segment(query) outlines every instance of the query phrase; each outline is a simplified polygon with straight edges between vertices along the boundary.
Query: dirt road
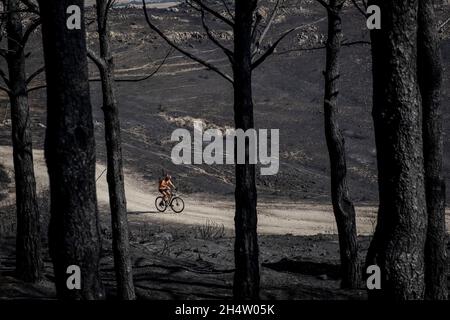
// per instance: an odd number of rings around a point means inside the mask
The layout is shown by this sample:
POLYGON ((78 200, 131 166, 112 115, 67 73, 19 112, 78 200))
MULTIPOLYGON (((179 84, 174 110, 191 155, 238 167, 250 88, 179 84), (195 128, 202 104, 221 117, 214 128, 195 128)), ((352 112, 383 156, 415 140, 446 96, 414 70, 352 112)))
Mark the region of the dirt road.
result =
MULTIPOLYGON (((155 183, 139 181, 139 177, 135 177, 133 173, 125 170, 126 178, 126 193, 130 222, 162 222, 166 224, 195 225, 204 225, 208 220, 224 225, 226 229, 232 230, 234 225, 234 204, 232 196, 228 199, 210 200, 204 195, 183 195, 186 206, 182 214, 175 214, 169 210, 165 213, 158 213, 153 202, 157 195, 155 183)), ((258 228, 260 234, 286 235, 284 234, 300 235, 333 234, 337 233, 331 206, 320 204, 282 201, 278 203, 260 200, 258 204, 259 214, 258 228)), ((358 233, 364 235, 371 234, 374 230, 376 218, 376 208, 369 206, 357 206, 357 221, 358 233)), ((105 166, 98 163, 97 168, 97 193, 99 205, 101 212, 108 212, 108 194, 106 174, 101 175, 105 170, 105 166)), ((37 184, 39 189, 44 190, 48 185, 47 171, 42 150, 35 150, 34 153, 37 184)), ((12 172, 12 147, 0 146, 0 157, 4 166, 12 172)))

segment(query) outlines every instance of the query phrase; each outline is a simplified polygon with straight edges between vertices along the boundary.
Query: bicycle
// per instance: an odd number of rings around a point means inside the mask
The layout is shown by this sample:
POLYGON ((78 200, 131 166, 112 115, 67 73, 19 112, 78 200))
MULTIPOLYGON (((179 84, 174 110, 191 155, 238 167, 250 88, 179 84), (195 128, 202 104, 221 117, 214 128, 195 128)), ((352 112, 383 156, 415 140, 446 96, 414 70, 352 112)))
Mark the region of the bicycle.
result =
POLYGON ((184 209, 185 207, 184 200, 176 194, 176 191, 172 191, 169 200, 167 201, 164 200, 164 196, 159 196, 155 199, 155 203, 156 209, 160 212, 165 212, 169 206, 170 206, 172 210, 176 213, 181 213, 184 209))

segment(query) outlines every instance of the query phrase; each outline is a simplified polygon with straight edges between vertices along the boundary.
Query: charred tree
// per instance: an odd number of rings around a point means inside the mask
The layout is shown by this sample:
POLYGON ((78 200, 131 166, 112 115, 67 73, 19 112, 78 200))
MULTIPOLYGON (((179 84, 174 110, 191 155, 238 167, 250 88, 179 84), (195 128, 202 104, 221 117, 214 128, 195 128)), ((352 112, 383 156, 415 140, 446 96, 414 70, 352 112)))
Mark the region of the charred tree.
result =
POLYGON ((370 264, 378 264, 381 269, 382 280, 380 294, 380 298, 402 300, 424 298, 424 250, 427 224, 424 179, 422 129, 420 107, 420 96, 417 83, 417 34, 418 0, 412 0, 375 0, 370 3, 381 7, 381 30, 371 30, 373 69, 373 115, 377 152, 379 195, 379 207, 377 229, 366 261, 370 264))
POLYGON ((92 51, 89 55, 99 69, 103 96, 103 105, 102 109, 104 114, 106 147, 107 151, 107 178, 112 221, 113 250, 114 256, 114 264, 116 276, 118 297, 124 300, 132 300, 136 299, 133 281, 132 268, 129 243, 129 232, 127 216, 127 210, 122 159, 121 138, 119 114, 119 110, 116 99, 116 91, 114 77, 114 62, 110 45, 111 41, 108 19, 110 7, 113 2, 110 0, 96 0, 97 14, 97 24, 99 37, 100 51, 100 56, 95 55, 92 51))
POLYGON ((426 200, 428 219, 428 225, 425 252, 425 298, 436 300, 446 300, 448 296, 447 289, 447 280, 446 265, 447 261, 446 244, 445 209, 445 182, 442 171, 443 167, 442 160, 443 154, 442 117, 441 100, 442 70, 438 28, 432 0, 419 0, 418 55, 418 73, 420 89, 422 100, 422 112, 424 155, 426 200))
MULTIPOLYGON (((266 22, 265 26, 261 28, 261 17, 255 18, 258 0, 235 1, 234 13, 223 1, 227 13, 224 15, 201 0, 192 0, 185 2, 201 14, 201 20, 203 28, 209 40, 220 49, 229 60, 233 73, 233 77, 206 60, 191 53, 175 43, 160 30, 151 20, 146 7, 145 1, 143 0, 143 7, 146 20, 150 28, 154 31, 173 48, 206 68, 214 72, 233 85, 234 95, 234 112, 235 128, 245 130, 254 128, 254 120, 252 82, 252 72, 273 54, 276 48, 284 38, 301 27, 292 28, 284 32, 265 50, 261 50, 261 45, 275 18, 280 0, 277 1, 271 15, 266 22), (208 14, 233 30, 233 50, 226 47, 211 31, 205 21, 208 14)), ((257 232, 257 198, 255 166, 249 163, 249 141, 246 141, 245 146, 246 159, 245 164, 237 164, 235 170, 236 181, 235 196, 235 264, 236 268, 234 278, 233 293, 234 299, 258 299, 260 282, 259 267, 259 252, 257 232)))
POLYGON ((100 299, 105 297, 99 274, 99 264, 101 248, 95 179, 95 145, 91 103, 89 89, 87 55, 84 22, 84 0, 39 0, 42 23, 43 44, 46 69, 47 91, 47 128, 45 146, 45 153, 50 181, 51 203, 51 215, 49 231, 49 247, 54 266, 55 280, 58 297, 65 299, 100 299), (66 284, 67 268, 73 264, 81 269, 81 290, 69 290, 66 284), (66 25, 67 8, 72 5, 78 6, 81 11, 81 29, 68 29, 66 25))
MULTIPOLYGON (((234 277, 233 294, 235 299, 258 299, 260 279, 259 274, 259 252, 257 236, 257 199, 255 165, 249 164, 249 141, 246 141, 245 146, 246 159, 244 164, 236 164, 235 172, 236 176, 235 201, 236 205, 235 218, 235 259, 236 269, 234 277)), ((253 14, 257 4, 256 0, 235 1, 234 49, 233 61, 234 95, 234 116, 236 129, 248 130, 254 128, 252 85, 252 36, 253 14)))
POLYGON ((26 69, 25 71, 24 34, 22 22, 23 16, 19 0, 4 0, 4 7, 7 11, 6 18, 6 32, 8 40, 8 50, 5 56, 7 62, 9 74, 8 84, 11 109, 12 136, 16 196, 17 224, 16 247, 16 273, 18 277, 26 281, 33 282, 40 280, 42 264, 40 253, 41 244, 40 235, 40 217, 36 193, 36 186, 33 163, 31 120, 28 99, 26 69))
POLYGON ((337 107, 339 93, 338 84, 340 76, 339 60, 342 38, 342 33, 341 12, 345 0, 329 0, 329 3, 322 2, 327 11, 328 21, 328 38, 326 46, 326 68, 324 73, 325 79, 324 114, 325 135, 330 159, 331 189, 333 209, 338 230, 342 278, 341 287, 346 288, 358 288, 360 284, 361 273, 358 255, 358 248, 355 211, 353 203, 350 199, 347 182, 347 170, 345 150, 345 140, 339 127, 337 118, 338 106, 337 107))

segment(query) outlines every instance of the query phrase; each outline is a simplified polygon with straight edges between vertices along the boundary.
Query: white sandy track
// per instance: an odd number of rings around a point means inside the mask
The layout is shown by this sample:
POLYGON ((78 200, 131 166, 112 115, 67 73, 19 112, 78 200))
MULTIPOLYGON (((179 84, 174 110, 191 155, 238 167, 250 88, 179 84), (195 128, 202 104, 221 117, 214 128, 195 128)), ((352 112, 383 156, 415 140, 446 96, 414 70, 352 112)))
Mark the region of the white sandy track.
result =
MULTIPOLYGON (((216 201, 205 201, 205 195, 199 196, 184 196, 186 207, 182 214, 173 214, 169 208, 167 213, 158 213, 155 208, 154 203, 156 195, 156 183, 141 182, 131 173, 126 173, 126 193, 130 222, 156 222, 168 224, 173 223, 184 225, 202 225, 208 220, 224 225, 227 229, 232 230, 234 225, 234 206, 233 199, 216 201)), ((258 227, 259 233, 280 235, 289 234, 298 235, 331 234, 337 233, 331 206, 325 205, 288 202, 275 203, 266 202, 261 198, 258 205, 258 227)), ((360 234, 369 234, 374 231, 376 209, 372 207, 357 207, 357 226, 360 234)), ((34 150, 35 171, 38 188, 45 189, 48 185, 48 175, 42 150, 34 150)), ((97 181, 97 194, 100 208, 108 208, 108 190, 105 173, 97 181)), ((12 147, 0 146, 0 156, 1 162, 8 170, 13 170, 12 153, 12 147)), ((105 166, 98 164, 97 169, 98 176, 104 171, 105 166)), ((447 228, 449 222, 447 218, 447 228)))

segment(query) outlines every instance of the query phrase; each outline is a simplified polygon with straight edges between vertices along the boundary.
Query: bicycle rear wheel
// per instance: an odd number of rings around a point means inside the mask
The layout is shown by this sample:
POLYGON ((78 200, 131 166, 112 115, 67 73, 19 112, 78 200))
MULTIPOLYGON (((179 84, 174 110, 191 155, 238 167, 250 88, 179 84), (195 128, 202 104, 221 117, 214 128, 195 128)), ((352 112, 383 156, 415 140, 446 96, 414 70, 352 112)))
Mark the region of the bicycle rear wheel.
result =
POLYGON ((163 196, 158 196, 155 201, 155 205, 157 210, 160 212, 164 212, 167 208, 167 206, 163 196))
POLYGON ((183 200, 179 197, 174 197, 171 202, 170 205, 172 209, 175 213, 181 213, 184 209, 185 205, 183 200))

